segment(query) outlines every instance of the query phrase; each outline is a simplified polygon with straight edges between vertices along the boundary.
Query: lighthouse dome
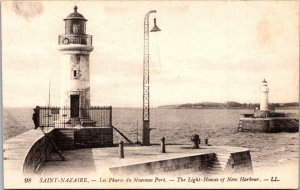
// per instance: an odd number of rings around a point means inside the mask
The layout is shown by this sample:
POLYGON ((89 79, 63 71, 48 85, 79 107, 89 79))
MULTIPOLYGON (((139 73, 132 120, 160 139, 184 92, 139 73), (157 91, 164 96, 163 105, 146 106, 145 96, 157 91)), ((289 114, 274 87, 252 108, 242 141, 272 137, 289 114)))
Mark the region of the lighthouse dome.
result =
POLYGON ((85 19, 83 15, 77 12, 78 7, 75 4, 74 8, 74 12, 70 14, 64 19, 65 23, 65 34, 70 35, 85 35, 86 29, 86 23, 87 19, 85 19))
POLYGON ((75 4, 74 8, 74 12, 69 14, 64 20, 66 21, 67 20, 83 20, 87 21, 82 14, 78 13, 77 10, 78 8, 75 4))
POLYGON ((264 92, 269 92, 269 89, 267 81, 264 79, 261 84, 261 91, 264 92))

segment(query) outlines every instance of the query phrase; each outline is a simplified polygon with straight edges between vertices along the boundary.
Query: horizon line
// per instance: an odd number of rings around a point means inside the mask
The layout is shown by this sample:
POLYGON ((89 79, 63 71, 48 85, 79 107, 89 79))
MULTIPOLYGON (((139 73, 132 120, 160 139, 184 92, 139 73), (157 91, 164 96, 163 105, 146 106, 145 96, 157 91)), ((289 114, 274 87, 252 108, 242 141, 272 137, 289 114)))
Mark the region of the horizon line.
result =
MULTIPOLYGON (((164 106, 175 106, 187 104, 194 104, 209 103, 226 104, 226 102, 236 102, 240 104, 261 104, 258 102, 241 102, 233 101, 217 102, 210 101, 206 101, 202 102, 187 103, 169 104, 160 105, 154 106, 149 108, 158 108, 164 106)), ((46 106, 46 108, 49 105, 45 105, 25 106, 17 106, 5 105, 7 106, 2 105, 2 108, 35 108, 35 106, 46 106)), ((299 105, 299 101, 289 101, 285 102, 269 102, 269 104, 281 104, 294 103, 298 103, 299 105)), ((113 106, 115 108, 141 108, 142 110, 142 107, 138 106, 113 106)), ((58 105, 52 105, 48 107, 62 107, 58 105)), ((91 107, 94 106, 100 106, 98 105, 91 105, 91 107)), ((112 105, 100 105, 103 106, 110 106, 112 105)))

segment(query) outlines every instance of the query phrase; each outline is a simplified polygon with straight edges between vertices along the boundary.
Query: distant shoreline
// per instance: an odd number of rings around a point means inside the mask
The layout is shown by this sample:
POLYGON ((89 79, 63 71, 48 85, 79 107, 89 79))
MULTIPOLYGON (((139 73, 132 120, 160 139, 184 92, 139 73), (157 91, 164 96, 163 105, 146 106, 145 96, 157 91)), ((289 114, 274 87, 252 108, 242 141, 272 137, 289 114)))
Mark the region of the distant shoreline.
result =
MULTIPOLYGON (((224 108, 220 107, 205 107, 201 108, 197 107, 155 107, 158 109, 200 109, 198 110, 205 109, 220 109, 235 110, 254 110, 254 108, 246 108, 240 107, 242 108, 230 108, 222 107, 224 108)), ((299 107, 279 107, 274 109, 276 110, 274 111, 279 110, 299 110, 299 107)))
MULTIPOLYGON (((260 103, 242 103, 231 101, 227 101, 223 103, 214 102, 210 102, 192 103, 179 104, 167 105, 160 106, 157 108, 163 108, 182 109, 247 109, 252 110, 256 109, 260 107, 260 103)), ((269 103, 269 108, 273 110, 274 109, 299 109, 299 103, 297 102, 289 102, 285 103, 269 103)))

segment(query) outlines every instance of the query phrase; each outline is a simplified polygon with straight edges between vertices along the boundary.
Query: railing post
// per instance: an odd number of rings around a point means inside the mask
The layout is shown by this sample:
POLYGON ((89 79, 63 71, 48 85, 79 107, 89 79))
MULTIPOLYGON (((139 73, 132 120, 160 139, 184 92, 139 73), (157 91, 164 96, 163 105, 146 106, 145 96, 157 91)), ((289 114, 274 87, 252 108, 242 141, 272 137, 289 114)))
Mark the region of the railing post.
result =
POLYGON ((110 119, 109 123, 110 121, 109 125, 112 126, 112 107, 110 105, 110 111, 109 116, 110 114, 109 118, 110 116, 109 121, 110 119))

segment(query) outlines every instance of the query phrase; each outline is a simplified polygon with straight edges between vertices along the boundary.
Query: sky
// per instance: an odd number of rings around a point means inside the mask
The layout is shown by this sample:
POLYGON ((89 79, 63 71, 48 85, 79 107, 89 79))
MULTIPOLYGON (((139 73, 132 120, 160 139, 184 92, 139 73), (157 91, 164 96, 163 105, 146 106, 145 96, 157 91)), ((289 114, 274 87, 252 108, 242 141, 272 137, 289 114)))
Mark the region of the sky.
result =
POLYGON ((259 102, 261 81, 265 78, 268 82, 270 90, 269 97, 270 102, 287 102, 298 101, 299 97, 299 2, 295 1, 59 1, 2 1, 1 19, 2 27, 2 71, 3 103, 5 107, 29 107, 48 104, 49 81, 51 81, 51 105, 59 105, 60 93, 60 54, 57 48, 58 35, 64 33, 64 18, 73 11, 74 4, 78 5, 78 10, 87 20, 87 34, 93 35, 93 42, 94 50, 90 55, 90 70, 91 104, 99 106, 104 105, 111 105, 115 107, 142 107, 143 49, 144 17, 149 10, 157 10, 157 13, 150 16, 150 29, 153 25, 153 18, 157 17, 157 24, 162 31, 150 34, 150 107, 173 104, 205 102, 218 102, 235 101, 245 103, 252 103, 259 102))

